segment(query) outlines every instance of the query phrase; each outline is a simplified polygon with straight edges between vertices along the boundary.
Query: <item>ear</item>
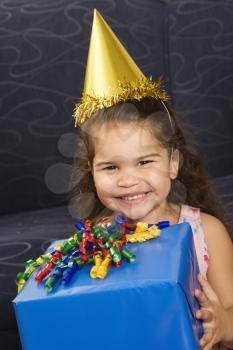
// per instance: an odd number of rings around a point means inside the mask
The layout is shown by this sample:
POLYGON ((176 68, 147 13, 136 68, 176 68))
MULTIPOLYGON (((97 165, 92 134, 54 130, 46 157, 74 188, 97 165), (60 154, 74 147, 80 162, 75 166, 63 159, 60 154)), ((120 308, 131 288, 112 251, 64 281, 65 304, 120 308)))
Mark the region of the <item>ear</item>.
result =
POLYGON ((89 171, 93 172, 91 171, 93 170, 90 162, 91 161, 88 161, 88 167, 89 171))
POLYGON ((179 168, 179 163, 180 159, 179 150, 175 149, 172 153, 171 155, 170 164, 170 179, 174 180, 177 177, 179 168))

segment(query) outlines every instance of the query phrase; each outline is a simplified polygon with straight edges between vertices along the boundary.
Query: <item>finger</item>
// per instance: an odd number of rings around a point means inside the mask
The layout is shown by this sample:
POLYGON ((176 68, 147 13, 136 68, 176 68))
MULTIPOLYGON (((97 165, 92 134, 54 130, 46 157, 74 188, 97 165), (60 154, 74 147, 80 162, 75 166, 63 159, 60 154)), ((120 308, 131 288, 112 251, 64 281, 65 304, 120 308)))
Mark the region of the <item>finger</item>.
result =
POLYGON ((195 291, 195 295, 199 302, 201 306, 205 308, 205 307, 209 307, 211 304, 210 300, 207 297, 204 292, 199 289, 196 289, 195 291))
POLYGON ((206 345, 203 349, 204 350, 212 350, 213 348, 214 343, 212 341, 206 345))
POLYGON ((213 338, 212 339, 207 345, 203 347, 203 350, 213 350, 214 343, 213 338))
POLYGON ((218 301, 218 298, 216 294, 210 284, 203 276, 204 275, 199 274, 198 277, 199 282, 205 294, 208 298, 210 300, 214 301, 218 301))
POLYGON ((207 329, 209 330, 205 332, 202 338, 201 338, 199 342, 201 347, 205 347, 209 345, 211 342, 213 338, 213 331, 209 329, 207 329))
POLYGON ((210 311, 202 309, 201 309, 197 311, 196 314, 196 318, 201 319, 206 322, 208 322, 212 321, 213 317, 212 313, 210 311))

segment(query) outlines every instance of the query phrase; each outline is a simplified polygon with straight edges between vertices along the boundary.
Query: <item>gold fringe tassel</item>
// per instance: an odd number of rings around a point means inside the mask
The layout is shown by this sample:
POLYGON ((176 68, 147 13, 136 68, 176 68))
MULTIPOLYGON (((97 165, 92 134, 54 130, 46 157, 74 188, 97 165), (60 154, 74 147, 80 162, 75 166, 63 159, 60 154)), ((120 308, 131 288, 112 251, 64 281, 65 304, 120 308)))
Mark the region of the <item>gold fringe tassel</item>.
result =
POLYGON ((96 96, 87 95, 83 96, 80 102, 75 105, 74 113, 73 116, 75 120, 75 127, 82 124, 87 119, 91 116, 91 114, 105 107, 110 107, 120 102, 124 102, 128 100, 140 100, 145 97, 149 97, 166 102, 170 100, 170 97, 162 87, 163 82, 163 78, 159 77, 157 80, 153 81, 152 78, 143 77, 135 81, 125 82, 127 81, 118 81, 119 93, 113 96, 102 97, 100 98, 96 96))

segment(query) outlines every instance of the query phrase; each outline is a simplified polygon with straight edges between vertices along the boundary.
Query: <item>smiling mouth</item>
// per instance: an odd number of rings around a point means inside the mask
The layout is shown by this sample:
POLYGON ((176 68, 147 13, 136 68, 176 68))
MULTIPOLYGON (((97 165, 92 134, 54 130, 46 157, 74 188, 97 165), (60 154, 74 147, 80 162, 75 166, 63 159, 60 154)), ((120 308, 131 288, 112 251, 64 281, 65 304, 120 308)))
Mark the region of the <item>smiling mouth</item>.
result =
POLYGON ((140 194, 128 196, 117 197, 117 199, 118 199, 125 203, 129 204, 133 204, 142 202, 146 197, 147 199, 147 197, 150 192, 145 192, 140 194))

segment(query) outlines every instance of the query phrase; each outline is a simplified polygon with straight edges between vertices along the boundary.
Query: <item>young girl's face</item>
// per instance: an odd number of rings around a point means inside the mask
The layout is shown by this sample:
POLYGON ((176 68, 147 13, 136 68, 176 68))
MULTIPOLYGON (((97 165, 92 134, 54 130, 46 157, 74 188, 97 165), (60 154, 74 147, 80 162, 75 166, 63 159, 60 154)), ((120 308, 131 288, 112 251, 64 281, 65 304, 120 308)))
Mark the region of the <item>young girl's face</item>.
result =
POLYGON ((116 213, 123 213, 126 217, 134 222, 141 221, 154 222, 167 211, 167 197, 169 193, 172 179, 176 177, 178 169, 178 160, 176 156, 172 161, 169 158, 168 150, 149 132, 148 128, 139 126, 141 125, 130 123, 132 124, 104 125, 98 130, 98 138, 95 139, 94 146, 95 153, 93 161, 92 171, 97 194, 103 205, 116 213))

